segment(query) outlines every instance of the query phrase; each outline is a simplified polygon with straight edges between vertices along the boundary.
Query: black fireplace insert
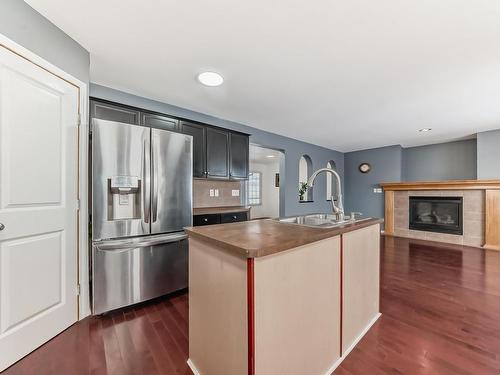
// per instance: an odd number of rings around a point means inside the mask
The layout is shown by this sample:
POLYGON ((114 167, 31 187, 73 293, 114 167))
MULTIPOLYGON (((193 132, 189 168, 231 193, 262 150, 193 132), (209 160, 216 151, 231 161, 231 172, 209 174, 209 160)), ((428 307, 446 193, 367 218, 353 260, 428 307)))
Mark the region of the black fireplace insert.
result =
POLYGON ((409 229, 442 233, 461 235, 463 234, 463 197, 428 197, 416 196, 409 199, 409 229))

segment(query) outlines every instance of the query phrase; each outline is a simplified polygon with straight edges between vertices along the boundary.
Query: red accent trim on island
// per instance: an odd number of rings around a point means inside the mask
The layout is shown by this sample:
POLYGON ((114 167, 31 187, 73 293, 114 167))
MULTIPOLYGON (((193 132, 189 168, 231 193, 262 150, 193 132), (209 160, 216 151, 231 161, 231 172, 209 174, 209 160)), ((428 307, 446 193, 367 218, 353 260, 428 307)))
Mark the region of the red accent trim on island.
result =
POLYGON ((343 235, 340 235, 340 325, 339 329, 340 333, 340 357, 344 356, 343 355, 343 235))
POLYGON ((247 297, 248 319, 248 375, 255 375, 255 319, 254 296, 254 259, 250 257, 247 261, 247 297))

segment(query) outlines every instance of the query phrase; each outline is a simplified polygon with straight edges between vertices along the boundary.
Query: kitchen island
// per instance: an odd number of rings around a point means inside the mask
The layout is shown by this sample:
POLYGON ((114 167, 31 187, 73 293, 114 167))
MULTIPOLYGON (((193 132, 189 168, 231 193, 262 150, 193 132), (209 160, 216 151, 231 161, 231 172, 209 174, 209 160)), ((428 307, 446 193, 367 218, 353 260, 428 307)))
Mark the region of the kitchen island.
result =
POLYGON ((203 227, 186 228, 189 238, 189 365, 195 374, 205 375, 330 374, 334 370, 379 317, 379 275, 380 219, 368 219, 327 229, 268 220, 260 220, 203 227))

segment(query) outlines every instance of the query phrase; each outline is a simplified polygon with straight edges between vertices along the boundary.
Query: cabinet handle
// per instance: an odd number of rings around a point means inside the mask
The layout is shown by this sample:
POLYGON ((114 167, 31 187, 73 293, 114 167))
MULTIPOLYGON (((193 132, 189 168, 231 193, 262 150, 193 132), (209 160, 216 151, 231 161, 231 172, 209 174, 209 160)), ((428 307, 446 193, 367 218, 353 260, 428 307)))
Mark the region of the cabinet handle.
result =
POLYGON ((237 218, 237 216, 234 215, 233 218, 235 221, 237 218))
POLYGON ((208 219, 206 218, 203 219, 204 222, 208 222, 208 219))

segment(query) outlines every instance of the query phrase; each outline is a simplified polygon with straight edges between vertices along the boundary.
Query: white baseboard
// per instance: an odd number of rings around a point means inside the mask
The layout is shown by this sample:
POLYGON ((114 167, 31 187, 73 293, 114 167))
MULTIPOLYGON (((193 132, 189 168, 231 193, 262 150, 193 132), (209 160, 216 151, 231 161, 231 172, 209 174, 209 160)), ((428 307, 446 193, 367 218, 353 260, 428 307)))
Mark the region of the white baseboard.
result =
POLYGON ((191 359, 188 358, 187 363, 189 367, 193 373, 195 375, 201 375, 200 373, 191 360, 191 359))
POLYGON ((364 336, 378 319, 379 319, 382 314, 378 313, 369 323, 360 334, 343 354, 343 356, 338 359, 328 370, 325 374, 326 375, 331 375, 334 371, 343 361, 348 355, 355 347, 364 336))
MULTIPOLYGON (((331 375, 334 371, 343 361, 348 355, 355 347, 358 343, 364 336, 378 319, 379 319, 382 314, 378 313, 368 324, 345 352, 344 355, 334 362, 334 363, 328 370, 324 375, 331 375)), ((188 358, 187 363, 194 375, 201 375, 201 374, 190 359, 188 358)))

